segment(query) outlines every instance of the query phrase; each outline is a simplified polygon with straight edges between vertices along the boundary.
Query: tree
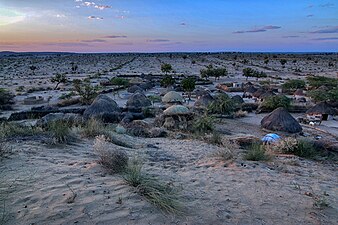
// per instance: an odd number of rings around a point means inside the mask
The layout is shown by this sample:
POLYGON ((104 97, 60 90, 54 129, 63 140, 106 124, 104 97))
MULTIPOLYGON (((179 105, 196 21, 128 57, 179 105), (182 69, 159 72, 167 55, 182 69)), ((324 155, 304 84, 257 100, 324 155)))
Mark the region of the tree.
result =
POLYGON ((35 75, 35 70, 38 68, 36 66, 32 65, 29 67, 33 74, 35 75))
POLYGON ((195 78, 191 77, 190 77, 183 79, 181 82, 182 87, 186 93, 187 91, 188 93, 189 100, 191 100, 191 92, 195 89, 195 85, 196 81, 195 78))
POLYGON ((228 74, 227 69, 225 67, 221 68, 212 68, 214 67, 210 64, 211 65, 207 66, 207 69, 204 69, 200 70, 200 73, 202 78, 215 77, 215 80, 218 79, 223 76, 227 76, 228 74))
POLYGON ((171 64, 170 64, 164 63, 166 64, 162 64, 161 67, 161 71, 165 73, 167 76, 167 72, 168 73, 172 71, 172 67, 171 64))
POLYGON ((161 80, 160 84, 161 82, 161 86, 166 87, 173 86, 175 84, 175 80, 170 76, 169 75, 165 75, 165 77, 161 80))
POLYGON ((338 102, 338 87, 336 87, 328 91, 317 90, 313 90, 309 91, 308 95, 316 102, 326 101, 331 102, 338 102))
POLYGON ((248 79, 248 77, 254 77, 255 71, 251 68, 244 68, 243 71, 243 76, 247 77, 246 78, 247 81, 248 79))
POLYGON ((285 59, 281 59, 280 62, 283 67, 284 67, 284 66, 287 62, 287 60, 285 59))
POLYGON ((269 63, 269 59, 265 59, 264 62, 266 65, 269 63))
POLYGON ((61 74, 57 73, 54 77, 51 78, 51 81, 52 83, 56 83, 56 87, 55 85, 54 90, 56 90, 57 89, 59 84, 64 83, 68 82, 67 81, 66 75, 65 74, 61 74))
POLYGON ((91 104, 93 100, 97 95, 97 87, 92 86, 90 83, 90 79, 88 78, 87 78, 83 80, 84 81, 77 79, 73 80, 73 84, 74 88, 78 93, 81 97, 81 99, 82 103, 87 104, 91 104))
POLYGON ((219 94, 212 103, 208 106, 207 110, 209 113, 227 115, 232 115, 235 110, 235 104, 233 100, 226 94, 219 94))
POLYGON ((283 107, 287 109, 290 107, 291 103, 291 99, 283 95, 278 95, 274 96, 270 96, 268 97, 263 101, 262 106, 270 110, 273 110, 280 107, 283 107))
POLYGON ((321 86, 325 86, 330 88, 337 87, 338 85, 338 79, 336 78, 332 78, 321 76, 310 76, 306 78, 308 81, 310 86, 314 88, 317 88, 321 86))

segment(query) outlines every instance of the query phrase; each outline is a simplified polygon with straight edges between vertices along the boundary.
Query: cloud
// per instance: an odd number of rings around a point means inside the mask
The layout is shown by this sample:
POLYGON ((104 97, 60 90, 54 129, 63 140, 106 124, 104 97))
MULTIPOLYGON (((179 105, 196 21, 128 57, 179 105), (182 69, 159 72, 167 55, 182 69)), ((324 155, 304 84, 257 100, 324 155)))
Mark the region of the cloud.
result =
POLYGON ((312 14, 310 14, 305 17, 313 17, 315 15, 312 14))
POLYGON ((103 17, 90 16, 86 18, 91 19, 103 20, 103 17))
POLYGON ((62 14, 58 14, 57 13, 56 18, 66 18, 66 15, 62 14))
POLYGON ((84 43, 68 42, 57 42, 53 43, 45 43, 41 45, 54 46, 68 47, 83 46, 89 46, 88 44, 84 43))
POLYGON ((295 35, 290 35, 286 36, 282 36, 282 38, 298 38, 301 36, 295 35))
POLYGON ((321 41, 327 41, 334 40, 338 40, 338 37, 326 37, 322 38, 315 38, 310 40, 321 41))
POLYGON ((269 30, 281 29, 280 28, 282 27, 278 26, 268 25, 267 26, 259 27, 261 28, 256 28, 249 30, 236 31, 232 33, 238 34, 247 33, 252 33, 265 32, 269 30))
POLYGON ((330 27, 322 29, 309 32, 310 33, 316 34, 325 33, 338 33, 338 26, 333 26, 335 27, 330 27))
POLYGON ((181 26, 185 26, 188 25, 184 22, 180 23, 181 26))
POLYGON ((95 8, 102 10, 110 8, 113 8, 111 6, 107 5, 95 5, 95 8))
POLYGON ((156 42, 154 43, 158 42, 156 43, 161 42, 170 42, 170 40, 166 39, 149 39, 151 40, 147 40, 147 42, 156 42))
POLYGON ((332 3, 327 3, 325 4, 320 4, 319 7, 327 8, 332 7, 335 5, 332 3))
POLYGON ((102 37, 103 38, 115 39, 116 38, 127 38, 127 36, 125 35, 111 35, 102 37))
POLYGON ((95 2, 85 2, 81 5, 84 5, 88 7, 93 6, 97 5, 96 4, 95 2))
POLYGON ((82 0, 73 0, 76 2, 82 2, 82 0))
POLYGON ((81 42, 90 43, 101 43, 106 42, 106 40, 98 39, 94 39, 90 40, 81 40, 81 42))

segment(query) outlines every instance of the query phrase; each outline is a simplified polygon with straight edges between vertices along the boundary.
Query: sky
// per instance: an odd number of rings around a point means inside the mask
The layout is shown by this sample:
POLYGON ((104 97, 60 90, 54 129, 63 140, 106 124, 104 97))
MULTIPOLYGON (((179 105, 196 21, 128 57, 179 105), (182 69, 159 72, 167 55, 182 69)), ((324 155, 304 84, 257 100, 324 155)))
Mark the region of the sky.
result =
POLYGON ((338 52, 338 0, 90 0, 0 0, 0 51, 35 51, 80 52, 190 52, 205 51, 209 52, 226 51, 261 52, 338 52))

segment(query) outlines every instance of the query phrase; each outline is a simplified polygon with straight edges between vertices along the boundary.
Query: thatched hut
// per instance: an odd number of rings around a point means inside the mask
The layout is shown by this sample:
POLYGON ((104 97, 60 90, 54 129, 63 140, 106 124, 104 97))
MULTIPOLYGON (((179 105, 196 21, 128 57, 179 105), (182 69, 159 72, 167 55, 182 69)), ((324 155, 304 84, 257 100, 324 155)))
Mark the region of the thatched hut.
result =
POLYGON ((163 103, 170 104, 182 104, 184 101, 183 97, 177 92, 173 91, 171 91, 167 93, 163 96, 162 101, 163 103))
POLYGON ((294 97, 297 101, 297 99, 304 98, 305 95, 303 89, 297 89, 293 94, 294 97))
POLYGON ((163 126, 168 129, 174 129, 172 130, 178 129, 185 130, 188 128, 188 124, 193 118, 192 114, 188 108, 184 106, 180 105, 173 105, 166 109, 163 113, 164 117, 164 121, 163 126))
POLYGON ((141 93, 144 92, 144 88, 143 90, 140 86, 136 85, 134 85, 130 87, 126 90, 130 93, 141 92, 141 93))
POLYGON ((276 131, 282 131, 290 133, 297 133, 302 131, 302 128, 295 118, 285 109, 283 107, 279 107, 272 112, 268 115, 263 118, 261 122, 261 126, 266 129, 276 131))
POLYGON ((243 97, 250 98, 253 96, 253 92, 254 94, 257 90, 257 88, 256 88, 252 85, 250 85, 246 87, 244 91, 243 97))
POLYGON ((335 114, 336 114, 336 110, 329 105, 328 103, 324 102, 320 102, 306 111, 306 115, 310 120, 312 116, 313 117, 320 117, 322 121, 323 120, 328 120, 332 119, 335 114))
POLYGON ((91 105, 85 110, 83 114, 84 118, 88 119, 91 118, 101 119, 107 122, 114 122, 119 120, 119 116, 121 111, 119 107, 115 101, 109 97, 105 95, 100 95, 95 98, 95 99, 91 105))
POLYGON ((205 95, 199 96, 198 97, 195 103, 194 102, 194 107, 197 108, 207 108, 212 101, 214 101, 214 98, 208 93, 203 94, 205 95))
POLYGON ((140 111, 145 108, 151 106, 151 102, 143 93, 137 92, 130 96, 130 97, 127 102, 126 105, 129 111, 140 111))

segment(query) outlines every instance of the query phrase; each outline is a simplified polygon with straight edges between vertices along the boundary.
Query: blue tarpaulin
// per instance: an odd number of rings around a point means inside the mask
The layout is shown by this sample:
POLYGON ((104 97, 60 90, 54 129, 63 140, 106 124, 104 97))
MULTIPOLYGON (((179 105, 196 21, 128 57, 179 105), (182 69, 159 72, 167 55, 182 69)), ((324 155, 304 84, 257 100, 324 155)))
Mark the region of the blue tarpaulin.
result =
POLYGON ((266 134, 261 140, 266 143, 270 143, 278 141, 281 137, 280 136, 276 134, 270 133, 271 134, 266 134))

